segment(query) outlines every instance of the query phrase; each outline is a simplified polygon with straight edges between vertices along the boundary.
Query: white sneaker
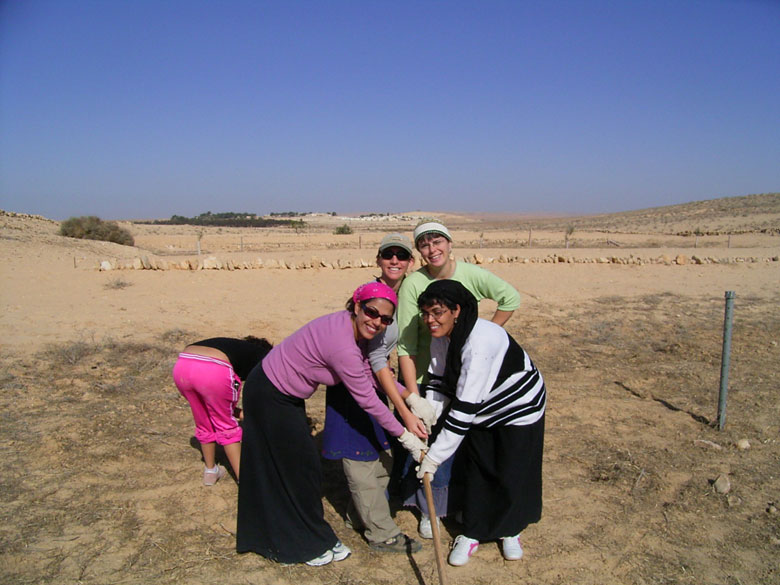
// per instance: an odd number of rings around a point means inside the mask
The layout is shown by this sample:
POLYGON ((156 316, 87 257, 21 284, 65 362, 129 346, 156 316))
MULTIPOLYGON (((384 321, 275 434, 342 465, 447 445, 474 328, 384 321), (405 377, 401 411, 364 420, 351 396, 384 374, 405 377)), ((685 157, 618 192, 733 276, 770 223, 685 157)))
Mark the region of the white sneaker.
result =
POLYGON ((510 537, 502 537, 502 549, 503 555, 506 560, 520 560, 523 556, 523 549, 520 540, 520 534, 510 537))
POLYGON ((226 469, 220 465, 217 464, 213 469, 205 468, 203 475, 203 484, 206 486, 212 486, 216 484, 218 480, 222 479, 227 473, 226 469))
POLYGON ((339 540, 335 546, 331 550, 333 557, 333 561, 341 561, 347 558, 352 552, 350 548, 345 545, 339 540))
MULTIPOLYGON (((433 533, 431 520, 429 516, 423 514, 420 521, 418 530, 421 537, 425 539, 433 539, 433 533)), ((440 528, 440 522, 437 517, 437 524, 440 528)))
POLYGON ((479 545, 479 541, 468 537, 464 535, 458 535, 455 540, 451 551, 448 558, 449 565, 458 566, 462 566, 469 562, 471 557, 478 549, 479 545))
POLYGON ((310 560, 305 562, 306 565, 315 567, 320 566, 326 565, 333 561, 334 557, 332 550, 327 550, 321 555, 310 560))

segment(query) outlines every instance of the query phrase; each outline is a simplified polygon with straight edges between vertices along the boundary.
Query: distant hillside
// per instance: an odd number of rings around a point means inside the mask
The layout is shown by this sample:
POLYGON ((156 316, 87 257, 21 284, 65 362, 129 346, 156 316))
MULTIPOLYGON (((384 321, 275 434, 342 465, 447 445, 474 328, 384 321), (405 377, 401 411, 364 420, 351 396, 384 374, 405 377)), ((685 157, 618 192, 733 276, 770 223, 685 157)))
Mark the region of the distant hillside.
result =
MULTIPOLYGON (((357 231, 368 232, 409 231, 423 218, 438 218, 452 229, 475 230, 544 230, 562 233, 572 226, 575 232, 597 232, 630 234, 687 235, 771 234, 780 236, 780 193, 768 193, 715 199, 608 214, 569 216, 535 215, 512 213, 466 213, 434 211, 414 211, 396 215, 384 214, 364 214, 360 216, 333 216, 329 213, 307 215, 305 230, 311 232, 332 232, 334 226, 347 222, 357 231)), ((44 231, 54 233, 59 223, 39 216, 0 210, 0 227, 7 227, 8 222, 13 223, 15 229, 40 225, 44 231)), ((133 230, 143 232, 142 223, 176 223, 169 220, 162 222, 132 222, 133 230)), ((287 220, 274 220, 286 227, 295 227, 287 220)), ((216 227, 220 224, 206 224, 216 227)))
POLYGON ((561 231, 572 225, 576 231, 601 231, 611 233, 661 234, 670 235, 689 235, 695 233, 714 235, 749 233, 763 233, 780 234, 780 193, 769 193, 707 200, 617 213, 581 216, 538 217, 515 214, 490 214, 462 215, 462 221, 458 221, 455 214, 447 214, 447 220, 453 227, 474 228, 475 217, 495 228, 519 227, 525 229, 561 231))

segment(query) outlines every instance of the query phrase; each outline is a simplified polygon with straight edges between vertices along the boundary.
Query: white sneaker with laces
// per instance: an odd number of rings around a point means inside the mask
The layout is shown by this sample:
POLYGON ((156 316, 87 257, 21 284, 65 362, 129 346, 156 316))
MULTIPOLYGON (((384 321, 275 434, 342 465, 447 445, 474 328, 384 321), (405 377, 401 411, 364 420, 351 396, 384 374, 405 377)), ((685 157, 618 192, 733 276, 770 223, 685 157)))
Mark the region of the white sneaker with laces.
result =
POLYGON ((455 566, 462 566, 469 562, 471 557, 478 549, 479 545, 479 541, 468 537, 464 535, 458 535, 455 540, 451 551, 448 558, 449 564, 455 566))
MULTIPOLYGON (((431 520, 429 516, 423 514, 420 521, 418 530, 421 537, 425 539, 433 539, 433 533, 431 520)), ((437 517, 437 524, 440 528, 440 522, 437 517)))
POLYGON ((331 550, 333 556, 333 560, 338 562, 343 560, 347 558, 352 552, 350 548, 345 545, 339 540, 336 544, 331 550))
POLYGON ((305 562, 306 565, 315 567, 320 566, 326 565, 333 561, 334 557, 332 550, 327 550, 321 555, 310 560, 305 562))
POLYGON ((502 549, 503 555, 506 560, 520 560, 523 556, 523 549, 520 540, 520 536, 519 534, 509 537, 502 537, 502 549))

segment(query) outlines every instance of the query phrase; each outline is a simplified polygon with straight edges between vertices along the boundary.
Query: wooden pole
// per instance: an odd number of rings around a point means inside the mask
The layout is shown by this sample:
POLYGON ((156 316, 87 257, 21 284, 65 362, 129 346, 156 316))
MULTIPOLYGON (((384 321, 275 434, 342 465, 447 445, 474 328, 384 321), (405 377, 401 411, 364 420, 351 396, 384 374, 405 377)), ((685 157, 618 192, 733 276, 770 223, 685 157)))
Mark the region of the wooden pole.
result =
POLYGON ((440 540, 439 523, 435 510, 431 485, 431 473, 425 473, 423 477, 424 488, 428 509, 428 514, 431 521, 436 561, 440 585, 446 585, 446 578, 444 570, 444 563, 440 540))

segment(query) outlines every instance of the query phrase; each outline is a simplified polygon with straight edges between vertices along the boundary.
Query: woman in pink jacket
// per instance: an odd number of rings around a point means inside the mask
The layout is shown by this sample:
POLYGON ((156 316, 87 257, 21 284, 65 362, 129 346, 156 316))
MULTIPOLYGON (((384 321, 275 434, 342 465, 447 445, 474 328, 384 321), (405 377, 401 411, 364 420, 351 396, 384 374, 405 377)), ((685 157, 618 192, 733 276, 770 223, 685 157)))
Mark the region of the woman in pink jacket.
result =
POLYGON ((320 385, 344 384, 357 403, 418 459, 424 444, 400 424, 377 395, 367 351, 367 342, 380 333, 393 321, 397 300, 395 292, 383 283, 371 282, 360 286, 353 294, 347 309, 315 319, 278 344, 250 374, 244 389, 244 428, 238 508, 237 549, 238 553, 252 551, 282 563, 305 563, 311 566, 319 566, 345 559, 351 552, 337 537, 325 519, 322 503, 320 456, 311 435, 304 404, 320 385))

